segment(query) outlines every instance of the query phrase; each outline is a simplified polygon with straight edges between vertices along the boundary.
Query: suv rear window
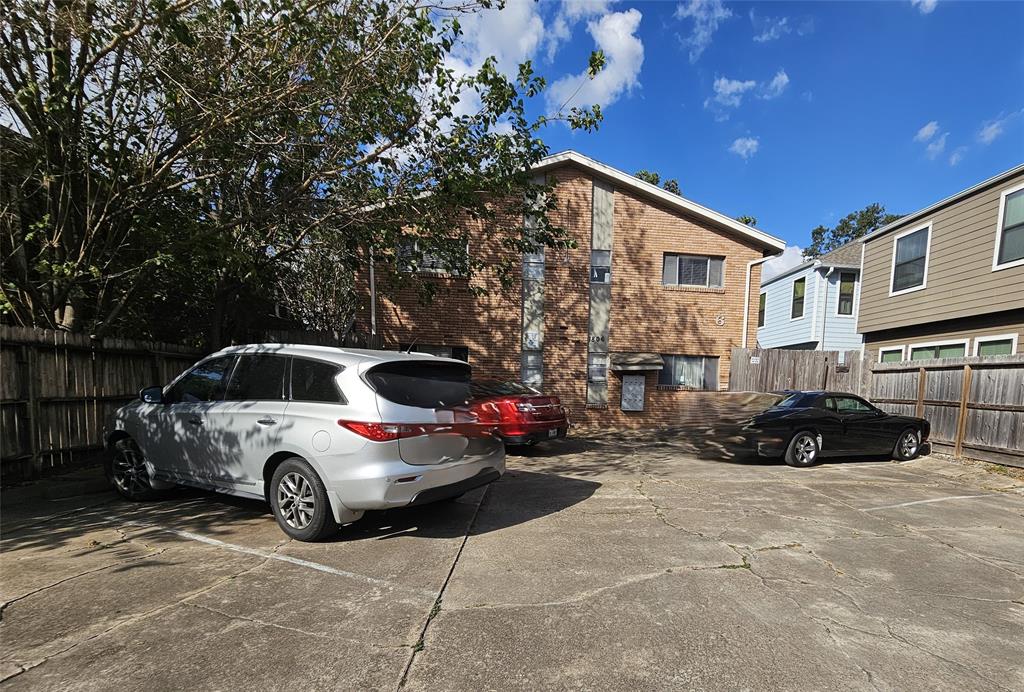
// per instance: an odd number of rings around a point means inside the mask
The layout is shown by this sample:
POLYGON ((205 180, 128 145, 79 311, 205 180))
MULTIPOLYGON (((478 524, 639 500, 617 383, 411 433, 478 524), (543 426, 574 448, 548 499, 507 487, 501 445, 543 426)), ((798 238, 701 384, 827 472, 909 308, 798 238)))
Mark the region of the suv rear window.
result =
POLYGON ((540 393, 535 389, 519 382, 508 381, 484 380, 482 381, 476 381, 471 383, 471 391, 474 397, 505 396, 535 396, 540 393))
POLYGON ((336 384, 335 378, 342 369, 341 365, 318 361, 296 358, 292 359, 291 377, 291 400, 296 401, 333 403, 347 403, 336 384))
POLYGON ((420 408, 434 409, 451 407, 465 404, 469 398, 470 367, 459 363, 422 361, 395 361, 374 366, 366 373, 365 380, 378 395, 391 402, 402 405, 420 408))

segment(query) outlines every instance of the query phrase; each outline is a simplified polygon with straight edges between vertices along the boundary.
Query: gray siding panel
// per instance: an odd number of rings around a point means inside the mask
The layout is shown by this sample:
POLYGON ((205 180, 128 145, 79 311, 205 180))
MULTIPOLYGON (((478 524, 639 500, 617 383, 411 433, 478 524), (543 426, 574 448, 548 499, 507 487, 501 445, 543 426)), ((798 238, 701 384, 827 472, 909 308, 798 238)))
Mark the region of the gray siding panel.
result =
POLYGON ((609 184, 599 180, 595 180, 593 190, 592 250, 612 250, 613 234, 614 190, 609 184))
POLYGON ((1024 182, 1023 173, 923 218, 866 242, 858 328, 861 333, 1020 308, 1024 307, 1024 266, 992 271, 1001 192, 1024 182), (896 234, 928 223, 932 224, 926 289, 889 297, 893 243, 896 234))

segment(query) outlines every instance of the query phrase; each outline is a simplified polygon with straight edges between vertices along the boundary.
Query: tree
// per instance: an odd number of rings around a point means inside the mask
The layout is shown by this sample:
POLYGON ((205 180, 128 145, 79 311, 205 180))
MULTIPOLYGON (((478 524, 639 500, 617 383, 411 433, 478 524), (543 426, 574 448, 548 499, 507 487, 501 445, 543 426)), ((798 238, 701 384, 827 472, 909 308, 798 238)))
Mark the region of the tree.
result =
MULTIPOLYGON (((453 70, 450 59, 460 37, 459 18, 492 2, 393 0, 142 0, 134 3, 19 0, 0 29, 0 92, 12 127, 3 148, 3 170, 16 172, 1 193, 2 312, 15 323, 102 334, 123 332, 142 337, 176 325, 185 337, 204 327, 209 348, 230 340, 231 325, 293 271, 297 254, 307 264, 318 254, 353 273, 366 264, 372 247, 377 258, 392 258, 409 228, 416 228, 418 251, 439 256, 469 276, 481 266, 466 255, 458 218, 488 219, 492 241, 512 250, 572 244, 568 236, 546 220, 551 203, 531 204, 551 187, 531 181, 530 167, 548 153, 538 133, 552 119, 589 132, 601 121, 599 107, 578 107, 530 120, 524 112, 547 84, 526 62, 512 78, 498 71, 492 58, 473 70, 453 70), (537 221, 525 229, 495 212, 492 199, 519 200, 518 218, 530 211, 537 221), (168 314, 146 313, 162 305, 168 314)), ((604 66, 603 53, 591 55, 591 78, 604 66)))
POLYGON ((656 186, 660 185, 668 192, 681 196, 681 192, 678 180, 674 179, 667 179, 662 186, 661 182, 661 178, 658 173, 643 169, 635 172, 634 177, 656 186))
POLYGON ((815 258, 820 256, 899 219, 902 215, 887 213, 884 206, 878 203, 873 203, 858 211, 852 212, 839 221, 833 229, 820 224, 811 231, 811 243, 804 252, 805 258, 815 258))
POLYGON ((757 218, 749 215, 742 215, 736 218, 736 220, 744 224, 755 228, 758 222, 757 218))

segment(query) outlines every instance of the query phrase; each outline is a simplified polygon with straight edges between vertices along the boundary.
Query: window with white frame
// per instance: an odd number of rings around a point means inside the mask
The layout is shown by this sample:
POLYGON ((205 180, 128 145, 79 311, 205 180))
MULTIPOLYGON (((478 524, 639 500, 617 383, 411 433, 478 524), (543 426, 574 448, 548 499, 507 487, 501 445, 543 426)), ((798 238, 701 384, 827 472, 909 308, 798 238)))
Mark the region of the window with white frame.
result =
POLYGON ((757 327, 763 327, 765 323, 766 301, 766 293, 761 293, 759 297, 758 318, 757 327))
POLYGON ((902 346, 891 348, 882 348, 879 352, 879 362, 885 363, 894 362, 901 362, 903 359, 903 354, 904 350, 902 346))
MULTIPOLYGON (((455 269, 451 268, 444 260, 440 254, 422 250, 420 240, 414 237, 406 236, 399 239, 397 254, 399 265, 399 271, 406 272, 421 272, 442 274, 446 273, 454 275, 460 273, 455 269)), ((466 248, 466 254, 468 258, 469 248, 467 241, 466 248)))
POLYGON ((522 383, 539 386, 543 384, 543 355, 541 351, 533 351, 526 350, 522 351, 521 372, 522 383))
POLYGON ((1024 264, 1024 185, 1002 192, 996 243, 996 253, 994 261, 994 270, 1024 264))
POLYGON ((857 276, 855 272, 840 272, 837 314, 843 316, 849 316, 853 314, 855 289, 857 276))
POLYGON ((804 317, 804 312, 806 285, 806 277, 794 281, 792 287, 791 319, 798 319, 804 317))
POLYGON ((590 353, 588 356, 588 381, 593 382, 606 382, 607 378, 609 357, 607 353, 590 353))
POLYGON ((896 237, 894 241, 893 268, 892 272, 891 293, 894 294, 919 288, 925 286, 930 229, 930 225, 896 237))
POLYGON ((724 258, 670 253, 665 253, 663 257, 663 285, 671 285, 716 288, 723 288, 724 258))
POLYGON ((966 341, 959 341, 955 342, 951 342, 931 344, 911 345, 909 360, 917 360, 943 358, 956 358, 966 356, 966 341))
POLYGON ((980 356, 1009 355, 1014 355, 1017 350, 1017 334, 979 337, 975 338, 974 356, 980 356))
POLYGON ((710 390, 718 390, 719 357, 674 355, 662 354, 664 365, 659 374, 658 386, 682 387, 687 389, 710 390))

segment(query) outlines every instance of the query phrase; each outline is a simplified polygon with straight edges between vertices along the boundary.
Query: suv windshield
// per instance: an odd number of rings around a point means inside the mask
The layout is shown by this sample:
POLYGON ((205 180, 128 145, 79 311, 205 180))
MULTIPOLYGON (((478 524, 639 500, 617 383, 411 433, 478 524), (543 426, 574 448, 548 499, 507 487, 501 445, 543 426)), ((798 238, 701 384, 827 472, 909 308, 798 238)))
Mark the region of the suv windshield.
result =
POLYGON ((461 363, 408 360, 384 363, 373 367, 365 374, 365 380, 378 395, 391 402, 402 405, 430 409, 446 408, 466 404, 469 398, 470 366, 461 363))

